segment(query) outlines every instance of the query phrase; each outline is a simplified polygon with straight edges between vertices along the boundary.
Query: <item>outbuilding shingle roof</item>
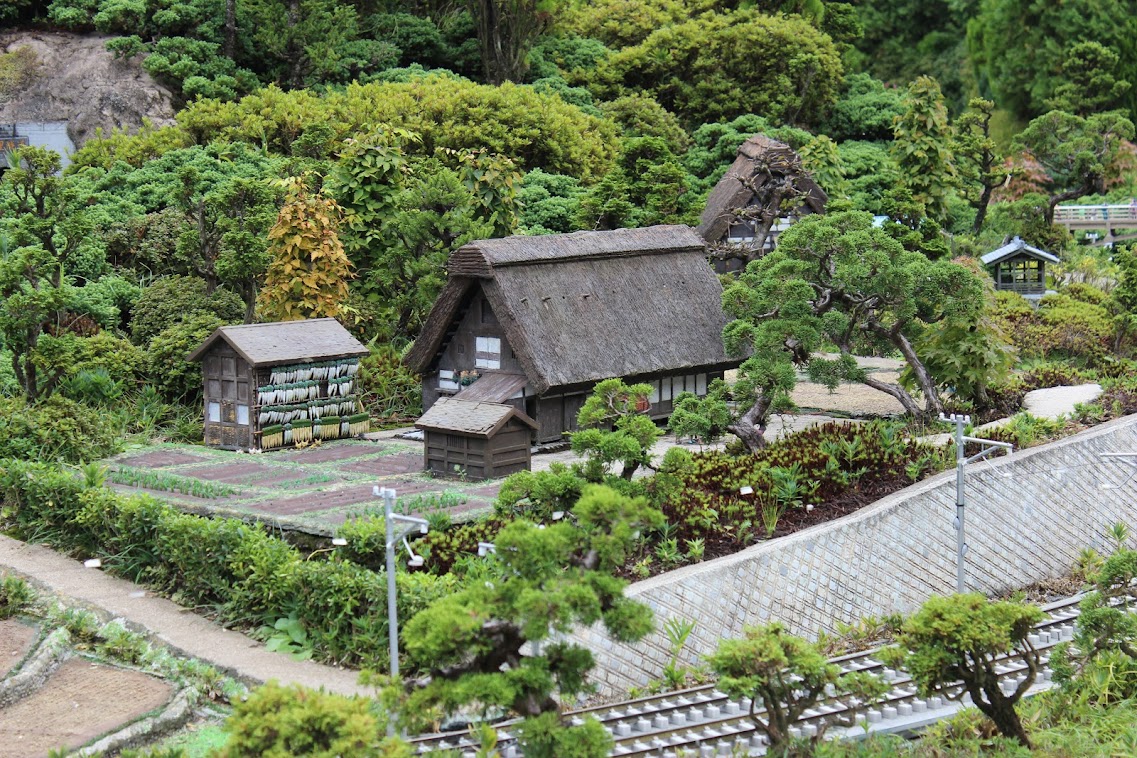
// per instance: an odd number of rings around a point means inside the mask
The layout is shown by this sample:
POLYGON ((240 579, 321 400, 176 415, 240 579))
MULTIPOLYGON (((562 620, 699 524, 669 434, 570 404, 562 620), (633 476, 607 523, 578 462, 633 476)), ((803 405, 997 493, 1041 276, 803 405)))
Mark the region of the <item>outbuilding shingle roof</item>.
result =
POLYGON ((516 417, 532 429, 538 429, 537 423, 532 419, 512 406, 494 403, 465 401, 446 397, 437 400, 416 423, 416 427, 422 429, 446 431, 487 438, 491 437, 512 418, 516 417))
POLYGON ((368 349, 357 340, 334 318, 227 326, 220 327, 195 350, 187 356, 187 360, 199 361, 217 340, 224 340, 243 358, 254 366, 261 366, 302 363, 364 355, 368 354, 368 349))

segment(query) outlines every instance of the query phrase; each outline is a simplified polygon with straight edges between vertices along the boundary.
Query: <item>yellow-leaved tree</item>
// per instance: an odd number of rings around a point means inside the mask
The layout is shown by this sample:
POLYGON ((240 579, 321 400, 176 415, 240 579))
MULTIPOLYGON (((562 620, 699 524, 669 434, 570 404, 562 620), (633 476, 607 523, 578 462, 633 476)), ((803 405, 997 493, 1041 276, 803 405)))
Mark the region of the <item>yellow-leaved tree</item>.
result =
POLYGON ((286 200, 269 235, 269 249, 272 259, 267 271, 265 284, 259 295, 258 306, 262 320, 282 321, 341 316, 348 296, 348 279, 352 276, 351 265, 337 233, 344 213, 338 203, 319 192, 309 192, 304 176, 285 180, 286 200))

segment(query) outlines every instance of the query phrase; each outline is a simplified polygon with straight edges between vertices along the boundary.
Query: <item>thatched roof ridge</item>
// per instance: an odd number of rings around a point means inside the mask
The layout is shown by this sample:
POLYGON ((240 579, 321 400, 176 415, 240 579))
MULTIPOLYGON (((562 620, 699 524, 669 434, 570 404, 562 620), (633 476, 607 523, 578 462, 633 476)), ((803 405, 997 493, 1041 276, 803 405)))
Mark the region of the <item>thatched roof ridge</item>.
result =
POLYGON ((224 340, 244 359, 254 366, 264 366, 308 362, 367 355, 369 350, 357 340, 334 318, 317 319, 224 326, 217 329, 197 348, 186 357, 190 361, 200 360, 217 340, 224 340))
POLYGON ((447 266, 451 275, 491 277, 494 269, 510 266, 552 263, 603 256, 642 256, 651 254, 703 248, 703 240, 689 227, 682 225, 658 225, 645 228, 604 231, 585 231, 566 234, 527 236, 513 236, 469 243, 453 253, 447 266))
POLYGON ((735 161, 709 194, 697 231, 706 242, 716 242, 722 239, 733 219, 735 210, 748 206, 755 194, 749 185, 756 175, 767 170, 772 174, 791 177, 795 188, 803 195, 805 205, 814 213, 823 213, 828 199, 827 195, 806 172, 797 153, 787 145, 760 134, 751 137, 739 147, 735 161))
POLYGON ((448 329, 478 287, 484 292, 508 341, 537 394, 555 387, 574 387, 609 378, 725 368, 738 364, 726 356, 720 335, 726 322, 721 306, 721 284, 704 257, 702 242, 688 227, 654 227, 650 229, 532 237, 538 257, 529 263, 516 257, 516 249, 487 245, 491 277, 453 276, 440 295, 415 346, 406 356, 407 365, 420 374, 432 370, 443 348, 448 329), (662 248, 660 240, 673 240, 674 247, 662 248), (646 246, 640 251, 631 246, 632 240, 646 246), (587 240, 588 246, 573 245, 576 240, 587 240))

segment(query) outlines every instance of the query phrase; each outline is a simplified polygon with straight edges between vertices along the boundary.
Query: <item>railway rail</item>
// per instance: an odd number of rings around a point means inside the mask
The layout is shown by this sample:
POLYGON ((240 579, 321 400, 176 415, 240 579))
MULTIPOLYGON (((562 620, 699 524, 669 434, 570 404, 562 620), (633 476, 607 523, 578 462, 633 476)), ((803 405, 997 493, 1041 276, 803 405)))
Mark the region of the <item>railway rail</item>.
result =
MULTIPOLYGON (((658 756, 665 757, 764 754, 766 738, 750 717, 750 699, 732 699, 711 684, 657 695, 570 711, 564 714, 576 724, 589 717, 597 719, 614 738, 613 756, 658 756)), ((866 671, 883 676, 891 685, 890 692, 868 709, 856 708, 856 727, 833 726, 834 722, 848 720, 849 701, 832 697, 807 710, 791 731, 797 736, 812 736, 825 727, 836 735, 847 733, 850 737, 876 731, 908 733, 951 715, 970 702, 965 695, 962 705, 943 694, 919 697, 916 685, 905 672, 890 669, 874 657, 879 648, 830 659, 845 672, 866 671)), ((1049 649, 1072 638, 1081 594, 1042 606, 1047 616, 1038 624, 1029 639, 1040 655, 1042 665, 1031 693, 1050 687, 1049 649)), ((413 737, 409 740, 418 755, 441 750, 455 751, 464 757, 473 756, 478 746, 467 730, 413 737)), ((1000 662, 997 668, 1008 691, 1018 686, 1026 675, 1026 666, 1013 655, 1000 662)), ((517 720, 498 723, 498 749, 504 758, 522 758, 510 729, 517 720)))

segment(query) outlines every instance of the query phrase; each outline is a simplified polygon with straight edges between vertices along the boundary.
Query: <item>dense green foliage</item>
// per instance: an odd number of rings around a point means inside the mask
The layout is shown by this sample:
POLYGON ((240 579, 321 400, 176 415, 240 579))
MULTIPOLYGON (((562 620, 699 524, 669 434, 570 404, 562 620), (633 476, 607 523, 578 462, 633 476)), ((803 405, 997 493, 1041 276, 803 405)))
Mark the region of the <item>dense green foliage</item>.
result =
MULTIPOLYGON (((708 660, 713 671, 719 675, 718 687, 735 698, 748 698, 751 702, 750 717, 768 739, 768 754, 777 756, 789 754, 790 729, 805 711, 827 697, 856 698, 846 713, 845 726, 853 726, 857 709, 867 707, 889 690, 889 684, 874 675, 861 672, 841 673, 841 667, 829 662, 816 645, 789 634, 781 624, 776 622, 767 626, 746 628, 743 638, 723 640, 708 660), (764 716, 757 715, 758 702, 765 712, 764 716)), ((811 741, 815 746, 824 735, 820 730, 811 741)))
POLYGON ((253 758, 259 756, 310 756, 314 758, 331 758, 349 755, 364 758, 404 758, 411 755, 411 749, 395 737, 381 738, 380 720, 373 711, 373 702, 363 698, 352 698, 295 686, 287 687, 271 682, 254 691, 249 697, 237 703, 225 726, 228 738, 220 754, 223 758, 253 758))
POLYGON ((1014 707, 1034 682, 1039 670, 1040 657, 1027 636, 1044 615, 1038 607, 1007 602, 991 602, 980 593, 931 598, 904 626, 891 657, 909 671, 923 694, 960 681, 963 685, 949 697, 959 700, 966 693, 983 713, 992 720, 1000 732, 1030 748, 1030 742, 1014 707), (1003 691, 995 669, 997 658, 1009 655, 1019 658, 1026 669, 1026 675, 1011 692, 1003 691))
MULTIPOLYGON (((170 86, 181 108, 174 124, 91 138, 62 174, 57 156, 30 148, 0 183, 0 456, 25 461, 0 464, 8 527, 19 537, 44 539, 247 627, 279 632, 328 661, 384 666, 380 525, 364 518, 343 527, 349 547, 312 560, 254 526, 187 516, 149 499, 126 499, 28 461, 82 463, 116 452, 129 436, 189 439, 201 434, 201 370, 184 357, 220 324, 333 314, 372 349, 357 377, 369 413, 399 423, 421 410, 421 383, 400 363, 446 280, 446 258, 461 245, 483 238, 697 222, 707 194, 754 133, 789 143, 829 198, 829 216, 798 221, 773 251, 723 283, 727 347, 745 361, 735 384, 715 383, 708 397, 677 396, 672 431, 708 443, 730 429, 757 450, 769 414, 788 407, 800 369, 824 384, 861 380, 896 397, 915 418, 947 408, 1010 416, 1030 388, 1100 380, 1105 394, 1077 412, 1083 424, 1137 411, 1132 359, 1137 342, 1137 259, 1126 250, 1087 252, 1052 220, 1057 204, 1125 202, 1134 194, 1135 4, 1119 0, 1049 4, 1033 0, 809 2, 698 0, 515 1, 366 3, 341 0, 20 0, 0 6, 3 22, 108 34, 107 48, 170 86), (1006 292, 993 298, 975 258, 1016 235, 1061 257, 1038 308, 1006 292), (902 354, 908 367, 898 383, 882 383, 856 367, 853 354, 902 354)), ((648 614, 622 597, 623 581, 725 553, 864 504, 868 493, 896 489, 943 466, 943 453, 908 441, 896 424, 826 425, 745 455, 676 449, 657 462, 649 453, 660 432, 645 412, 650 386, 604 381, 582 410, 571 444, 585 462, 509 478, 490 517, 432 532, 415 544, 428 562, 423 572, 399 572, 400 614, 411 621, 408 656, 422 677, 412 700, 426 718, 476 703, 529 717, 517 731, 529 755, 600 755, 608 738, 595 724, 561 724, 555 698, 585 691, 589 655, 551 635, 599 619, 624 640, 647 632, 648 614), (496 541, 497 559, 474 558, 478 541, 496 541), (522 643, 545 643, 542 655, 520 656, 522 643)), ((399 754, 374 735, 382 724, 358 704, 270 689, 240 708, 229 753, 399 754)), ((818 682, 834 680, 808 649, 767 628, 719 652, 726 685, 751 694, 761 687, 757 661, 794 662, 818 682)), ((1116 643, 1119 621, 1095 605, 1078 647, 1103 647, 1085 670, 1132 672, 1132 654, 1116 643)), ((998 625, 1014 612, 952 607, 925 610, 973 631, 990 650, 1022 642, 998 625)), ((0 56, 0 98, 27 85, 35 54, 18 49, 0 56)), ((943 664, 958 639, 924 639, 915 620, 906 638, 914 658, 943 664)), ((1001 434, 1019 444, 1055 434, 1055 425, 1019 415, 1001 434)), ((1123 556, 1106 562, 1100 597, 1133 572, 1123 556)), ((916 666, 927 681, 948 675, 929 664, 916 666)), ((1000 703, 1000 726, 1023 738, 1000 703)), ((1117 697, 1080 689, 1087 702, 1117 697)))
POLYGON ((439 601, 409 620, 404 631, 409 658, 431 674, 415 682, 405 711, 422 721, 437 712, 452 713, 465 706, 486 710, 497 705, 528 719, 519 739, 527 754, 599 756, 607 754, 611 738, 593 721, 578 726, 558 725, 556 717, 559 707, 553 696, 570 697, 585 691, 587 671, 594 665, 591 651, 564 638, 549 640, 551 634, 568 632, 575 626, 601 622, 614 639, 626 642, 639 640, 653 628, 650 608, 623 595, 626 582, 612 575, 625 563, 642 530, 659 527, 662 517, 641 498, 630 498, 598 485, 586 488, 566 519, 545 527, 520 519, 506 526, 495 536, 495 563, 491 576, 439 601), (526 644, 541 644, 540 652, 524 656, 520 648, 526 644), (573 742, 592 746, 563 752, 573 742))
MULTIPOLYGON (((306 632, 307 643, 319 658, 344 664, 386 667, 387 621, 385 577, 351 562, 313 560, 266 529, 234 519, 209 519, 183 513, 148 496, 127 497, 102 487, 99 481, 90 486, 67 470, 6 459, 0 462, 0 490, 3 494, 5 531, 21 539, 41 541, 74 554, 101 558, 104 568, 133 581, 142 582, 190 607, 212 607, 224 621, 249 628, 275 624, 281 618, 294 618, 306 632)), ((398 572, 399 615, 407 619, 438 598, 454 592, 455 578, 398 572)))

